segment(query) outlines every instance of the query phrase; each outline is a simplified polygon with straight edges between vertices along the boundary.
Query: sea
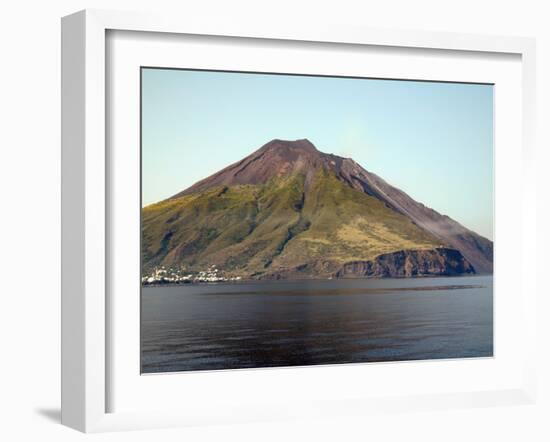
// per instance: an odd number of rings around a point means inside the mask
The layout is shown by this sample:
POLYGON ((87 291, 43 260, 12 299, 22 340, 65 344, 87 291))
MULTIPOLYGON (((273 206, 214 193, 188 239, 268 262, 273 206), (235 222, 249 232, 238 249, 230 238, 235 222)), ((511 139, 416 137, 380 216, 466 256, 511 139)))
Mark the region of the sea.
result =
POLYGON ((205 283, 168 286, 143 286, 141 296, 141 370, 142 374, 206 370, 215 370, 399 361, 491 357, 493 353, 493 276, 452 277, 392 279, 349 279, 286 281, 264 281, 248 283, 205 283))

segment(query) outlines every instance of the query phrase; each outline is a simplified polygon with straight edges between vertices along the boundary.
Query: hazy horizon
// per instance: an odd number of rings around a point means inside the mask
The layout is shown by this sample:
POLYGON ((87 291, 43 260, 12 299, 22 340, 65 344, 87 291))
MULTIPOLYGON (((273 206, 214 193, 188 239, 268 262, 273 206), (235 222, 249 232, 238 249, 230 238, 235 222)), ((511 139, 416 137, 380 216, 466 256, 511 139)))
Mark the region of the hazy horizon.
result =
POLYGON ((309 139, 319 151, 350 158, 423 204, 454 219, 474 231, 493 240, 493 87, 489 85, 391 80, 384 80, 197 71, 145 68, 142 72, 142 201, 144 206, 167 198, 248 155, 273 139, 309 139))

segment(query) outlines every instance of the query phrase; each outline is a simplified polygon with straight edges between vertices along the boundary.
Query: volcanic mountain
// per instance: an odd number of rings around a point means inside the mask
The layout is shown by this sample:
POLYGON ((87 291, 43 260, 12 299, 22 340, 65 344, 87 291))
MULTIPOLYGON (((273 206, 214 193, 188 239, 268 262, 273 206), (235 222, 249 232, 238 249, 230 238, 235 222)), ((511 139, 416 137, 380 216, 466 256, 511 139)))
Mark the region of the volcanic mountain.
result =
POLYGON ((289 141, 275 139, 269 142, 245 158, 198 182, 170 198, 142 209, 142 262, 145 273, 159 266, 199 271, 215 266, 229 275, 260 279, 351 277, 401 277, 431 275, 454 275, 492 272, 493 246, 492 242, 418 202, 350 159, 320 152, 308 139, 289 141))

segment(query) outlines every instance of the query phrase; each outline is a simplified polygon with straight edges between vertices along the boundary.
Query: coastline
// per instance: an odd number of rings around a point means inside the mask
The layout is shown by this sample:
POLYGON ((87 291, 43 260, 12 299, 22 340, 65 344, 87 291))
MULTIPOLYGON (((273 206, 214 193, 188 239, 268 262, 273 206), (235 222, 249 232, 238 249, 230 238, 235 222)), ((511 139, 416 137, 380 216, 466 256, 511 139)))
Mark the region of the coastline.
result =
POLYGON ((188 286, 192 287, 205 286, 239 285, 252 284, 263 285, 275 283, 302 283, 313 282, 317 283, 322 282, 349 281, 389 281, 393 280, 400 281, 411 280, 415 281, 425 279, 438 279, 461 278, 494 277, 494 273, 481 273, 479 274, 443 275, 422 275, 402 277, 397 276, 391 277, 367 277, 345 278, 304 278, 282 279, 275 280, 271 279, 243 279, 236 281, 226 280, 228 281, 218 281, 214 282, 208 281, 169 282, 159 283, 141 283, 141 288, 168 287, 175 287, 188 286))

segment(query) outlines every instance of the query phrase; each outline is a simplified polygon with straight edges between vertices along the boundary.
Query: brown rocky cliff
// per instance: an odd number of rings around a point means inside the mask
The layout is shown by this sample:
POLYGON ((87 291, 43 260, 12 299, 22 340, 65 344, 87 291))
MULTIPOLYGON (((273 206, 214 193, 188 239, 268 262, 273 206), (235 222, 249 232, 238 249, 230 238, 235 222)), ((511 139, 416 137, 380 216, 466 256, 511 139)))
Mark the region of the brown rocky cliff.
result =
POLYGON ((427 276, 456 276, 476 273, 471 265, 458 250, 443 248, 438 248, 431 250, 405 250, 381 255, 370 261, 357 261, 346 263, 335 273, 335 277, 340 278, 371 277, 404 277, 427 276))

